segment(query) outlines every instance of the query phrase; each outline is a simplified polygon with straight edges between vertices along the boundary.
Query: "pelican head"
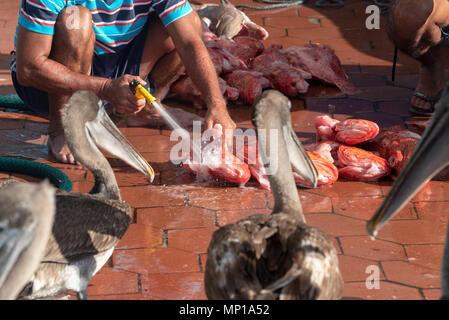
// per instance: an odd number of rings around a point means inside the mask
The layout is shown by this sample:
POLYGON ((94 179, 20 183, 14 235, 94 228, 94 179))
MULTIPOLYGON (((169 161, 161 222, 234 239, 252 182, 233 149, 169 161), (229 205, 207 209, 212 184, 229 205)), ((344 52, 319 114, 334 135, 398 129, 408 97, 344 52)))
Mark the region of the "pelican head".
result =
POLYGON ((61 112, 65 135, 69 147, 76 159, 92 172, 95 178, 95 185, 90 193, 98 194, 113 199, 120 199, 120 197, 114 175, 107 161, 98 148, 98 147, 116 156, 128 164, 149 177, 151 183, 154 178, 154 170, 143 157, 121 133, 109 117, 106 112, 100 99, 93 93, 89 91, 77 91, 72 95, 64 106, 61 112))
MULTIPOLYGON (((379 229, 390 219, 405 206, 420 189, 425 184, 449 164, 449 88, 447 84, 444 94, 439 102, 434 115, 429 125, 424 132, 421 140, 411 157, 398 177, 393 184, 391 189, 384 200, 371 219, 367 222, 367 231, 371 237, 375 237, 379 229)), ((446 242, 443 260, 441 281, 443 297, 449 298, 449 233, 446 237, 446 242)))

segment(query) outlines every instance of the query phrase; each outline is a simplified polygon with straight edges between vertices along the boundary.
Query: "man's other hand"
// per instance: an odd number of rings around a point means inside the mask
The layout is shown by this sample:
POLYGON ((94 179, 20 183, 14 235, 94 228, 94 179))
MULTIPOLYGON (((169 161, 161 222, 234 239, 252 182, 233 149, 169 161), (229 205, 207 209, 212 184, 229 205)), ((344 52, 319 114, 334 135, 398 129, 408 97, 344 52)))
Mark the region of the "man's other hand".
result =
POLYGON ((206 129, 212 129, 216 123, 222 126, 225 139, 227 145, 230 146, 232 145, 233 133, 236 127, 236 125, 230 116, 225 105, 224 106, 220 105, 216 105, 209 107, 205 118, 205 123, 206 129))

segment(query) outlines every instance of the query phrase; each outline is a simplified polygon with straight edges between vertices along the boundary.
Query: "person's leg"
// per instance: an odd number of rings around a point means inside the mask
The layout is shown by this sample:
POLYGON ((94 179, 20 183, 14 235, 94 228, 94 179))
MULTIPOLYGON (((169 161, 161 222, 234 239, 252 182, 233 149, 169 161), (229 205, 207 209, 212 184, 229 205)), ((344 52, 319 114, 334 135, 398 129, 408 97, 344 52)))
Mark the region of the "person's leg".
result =
MULTIPOLYGON (((49 58, 62 64, 73 71, 86 74, 90 74, 93 52, 94 52, 95 36, 92 26, 92 18, 88 9, 78 5, 79 13, 79 28, 70 28, 74 24, 69 23, 73 20, 70 13, 74 11, 65 9, 60 13, 55 26, 55 32, 53 40, 51 52, 49 58)), ((48 142, 49 148, 58 161, 69 163, 74 163, 76 162, 66 143, 61 120, 60 110, 69 97, 69 95, 53 94, 49 94, 49 138, 48 142)))
MULTIPOLYGON (((180 75, 184 73, 185 69, 180 57, 176 51, 174 44, 166 29, 157 17, 149 23, 148 30, 139 69, 139 76, 144 80, 147 76, 153 84, 156 90, 155 97, 160 101, 164 99, 168 92, 172 83, 178 79, 180 75)), ((152 106, 143 110, 135 116, 128 117, 127 122, 128 126, 140 126, 164 123, 152 106)), ((184 111, 180 109, 169 108, 170 113, 178 120, 186 126, 191 126, 193 120, 200 120, 198 116, 184 111)), ((198 34, 202 34, 202 29, 201 20, 197 17, 198 34)))
MULTIPOLYGON (((391 39, 399 49, 416 59, 421 63, 420 70, 420 78, 415 90, 422 93, 428 97, 434 97, 444 88, 444 59, 442 55, 440 44, 441 38, 441 27, 449 25, 449 1, 445 0, 397 0, 393 4, 390 10, 388 21, 388 33, 391 39)), ((411 105, 424 109, 430 109, 430 102, 414 95, 411 100, 411 105)))

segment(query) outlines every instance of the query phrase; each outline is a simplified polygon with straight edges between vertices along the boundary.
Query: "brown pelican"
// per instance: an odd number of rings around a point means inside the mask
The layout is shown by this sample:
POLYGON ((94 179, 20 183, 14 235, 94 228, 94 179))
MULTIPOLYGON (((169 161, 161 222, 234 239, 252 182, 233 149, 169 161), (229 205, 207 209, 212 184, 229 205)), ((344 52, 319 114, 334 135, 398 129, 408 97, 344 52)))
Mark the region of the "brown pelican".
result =
POLYGON ((38 267, 43 256, 51 233, 55 212, 55 188, 45 181, 39 184, 33 183, 0 183, 0 300, 15 299, 32 276, 38 267))
MULTIPOLYGON (((445 92, 437 107, 434 115, 429 125, 423 134, 422 139, 401 173, 393 184, 391 189, 384 200, 371 219, 368 221, 367 226, 368 233, 374 238, 378 231, 383 225, 406 205, 410 200, 420 189, 425 184, 449 164, 449 146, 448 142, 449 132, 449 87, 446 86, 445 92)), ((448 228, 442 262, 441 273, 441 283, 442 299, 449 299, 449 228, 448 228)))
POLYGON ((112 169, 96 145, 117 156, 145 174, 152 180, 154 176, 153 170, 143 157, 139 154, 119 131, 107 115, 98 97, 88 91, 79 91, 74 93, 62 109, 62 119, 68 145, 76 159, 94 174, 95 183, 89 194, 60 191, 56 192, 56 212, 51 235, 46 247, 45 253, 38 268, 18 297, 31 299, 51 297, 73 289, 82 300, 87 298, 86 289, 91 277, 104 265, 111 255, 116 245, 128 228, 132 216, 130 206, 121 200, 119 189, 112 169))
POLYGON ((338 265, 337 253, 329 237, 321 231, 306 224, 292 172, 292 168, 312 185, 316 185, 317 173, 315 168, 299 142, 291 127, 290 112, 290 102, 287 97, 275 90, 266 90, 254 104, 252 120, 257 129, 259 148, 263 160, 277 161, 277 170, 268 176, 275 201, 274 207, 271 215, 253 215, 234 224, 227 225, 215 231, 209 244, 205 275, 205 289, 208 299, 339 299, 342 293, 342 279, 338 265), (270 132, 275 132, 274 141, 270 141, 270 132), (277 150, 272 150, 272 144, 274 149, 277 143, 277 150))

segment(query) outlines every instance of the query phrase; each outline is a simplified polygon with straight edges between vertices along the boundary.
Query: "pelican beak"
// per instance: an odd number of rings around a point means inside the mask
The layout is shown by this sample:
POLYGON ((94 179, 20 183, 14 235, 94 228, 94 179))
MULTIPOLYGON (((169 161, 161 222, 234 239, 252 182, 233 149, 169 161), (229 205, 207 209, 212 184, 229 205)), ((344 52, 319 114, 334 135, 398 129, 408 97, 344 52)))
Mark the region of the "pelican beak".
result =
POLYGON ((299 141, 295 133, 291 127, 291 125, 283 127, 283 132, 287 147, 292 167, 293 170, 297 173, 308 183, 311 188, 316 188, 318 181, 318 173, 312 161, 300 142, 299 141))
POLYGON ((116 156, 131 166, 144 174, 148 177, 150 182, 153 182, 155 174, 153 169, 150 165, 136 149, 119 130, 115 125, 106 112, 100 101, 99 104, 101 104, 99 108, 98 114, 95 120, 86 123, 86 128, 89 138, 92 139, 95 144, 102 149, 116 156))
POLYGON ((391 189, 385 199, 371 219, 367 222, 367 231, 371 237, 375 237, 379 229, 392 217, 404 207, 421 188, 425 184, 444 168, 449 162, 449 97, 448 86, 446 89, 436 109, 435 113, 420 142, 401 173, 395 181, 391 189))

